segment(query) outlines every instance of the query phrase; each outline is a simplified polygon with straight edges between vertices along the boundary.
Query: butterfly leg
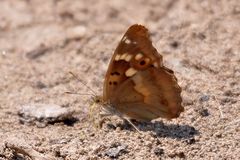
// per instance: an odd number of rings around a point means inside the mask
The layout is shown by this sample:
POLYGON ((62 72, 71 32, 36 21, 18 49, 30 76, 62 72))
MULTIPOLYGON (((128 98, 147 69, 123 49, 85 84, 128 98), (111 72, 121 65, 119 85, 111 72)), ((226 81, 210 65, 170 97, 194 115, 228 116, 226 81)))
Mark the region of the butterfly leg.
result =
POLYGON ((100 111, 100 115, 104 117, 114 115, 116 115, 123 120, 127 121, 132 127, 140 133, 141 132, 136 125, 134 125, 128 117, 124 117, 121 113, 112 107, 107 105, 107 106, 104 107, 102 111, 101 113, 100 111))
POLYGON ((89 114, 89 120, 94 123, 95 128, 102 128, 103 123, 107 120, 110 120, 106 118, 107 115, 102 112, 100 107, 96 104, 98 103, 93 103, 90 105, 89 114))
POLYGON ((110 119, 108 117, 113 115, 109 110, 105 108, 101 108, 101 111, 99 113, 99 120, 100 118, 99 122, 99 126, 101 129, 103 125, 106 121, 110 121, 110 119))
POLYGON ((130 119, 126 117, 124 118, 123 119, 129 123, 132 127, 140 133, 141 133, 141 132, 136 125, 134 125, 130 119))
POLYGON ((99 120, 98 125, 101 129, 102 128, 104 123, 107 121, 109 121, 111 120, 107 117, 103 117, 99 120))

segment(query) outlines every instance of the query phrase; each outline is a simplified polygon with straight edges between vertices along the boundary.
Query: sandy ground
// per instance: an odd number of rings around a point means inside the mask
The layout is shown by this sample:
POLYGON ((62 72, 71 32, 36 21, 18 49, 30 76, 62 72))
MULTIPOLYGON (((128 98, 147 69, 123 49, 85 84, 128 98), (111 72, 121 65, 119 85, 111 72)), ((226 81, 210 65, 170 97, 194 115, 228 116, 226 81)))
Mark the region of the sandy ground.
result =
POLYGON ((46 1, 38 0, 0 0, 0 101, 0 159, 30 159, 27 155, 15 148, 27 146, 26 152, 31 151, 57 159, 84 159, 88 160, 103 159, 235 159, 240 159, 240 83, 240 4, 238 0, 212 0, 208 1, 176 0, 152 0, 146 1, 112 0, 102 1, 86 0, 50 0, 46 1), (88 117, 89 111, 90 97, 86 96, 63 94, 67 91, 86 93, 91 92, 70 75, 69 70, 80 76, 81 80, 98 93, 102 95, 103 80, 110 59, 120 39, 128 27, 135 23, 140 23, 149 28, 154 45, 163 56, 165 65, 174 70, 182 90, 183 104, 185 111, 179 118, 171 121, 159 119, 152 123, 136 124, 141 130, 141 134, 125 124, 118 117, 112 117, 98 130, 88 117), (58 122, 43 126, 20 123, 18 112, 22 105, 34 103, 56 104, 74 110, 74 118, 78 120, 71 123, 58 122), (14 148, 6 144, 11 144, 14 148))

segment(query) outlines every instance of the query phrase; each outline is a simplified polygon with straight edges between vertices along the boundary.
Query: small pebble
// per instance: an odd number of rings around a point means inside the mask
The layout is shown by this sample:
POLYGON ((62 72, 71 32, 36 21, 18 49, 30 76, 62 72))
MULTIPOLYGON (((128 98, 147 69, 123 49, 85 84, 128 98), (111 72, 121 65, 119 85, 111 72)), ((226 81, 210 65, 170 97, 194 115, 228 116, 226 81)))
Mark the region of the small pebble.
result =
POLYGON ((45 125, 39 124, 39 122, 47 123, 51 123, 58 122, 74 118, 72 117, 73 111, 72 111, 68 108, 64 108, 58 105, 52 104, 42 104, 38 103, 36 104, 30 104, 22 106, 20 110, 19 109, 18 114, 20 117, 20 122, 24 124, 25 123, 34 123, 41 128, 47 126, 45 125))
POLYGON ((105 153, 105 155, 109 156, 111 158, 118 158, 122 153, 126 152, 127 145, 117 144, 119 146, 116 146, 116 143, 115 145, 111 145, 113 146, 109 148, 105 153))
POLYGON ((223 93, 225 97, 226 96, 233 96, 234 95, 232 91, 230 90, 228 90, 223 93))
POLYGON ((202 95, 199 99, 200 102, 205 102, 209 100, 210 98, 210 96, 208 95, 202 95))
POLYGON ((38 58, 46 54, 46 52, 50 50, 51 49, 47 47, 43 44, 42 43, 39 47, 32 50, 26 53, 26 57, 29 59, 33 60, 38 58))
POLYGON ((206 117, 210 115, 208 111, 208 109, 203 109, 199 111, 200 115, 204 117, 206 117))
POLYGON ((193 144, 197 141, 193 138, 190 139, 186 139, 188 140, 184 141, 188 144, 193 144))
POLYGON ((182 158, 182 159, 187 157, 185 156, 184 152, 177 152, 179 153, 174 153, 167 155, 171 158, 177 158, 175 157, 181 158, 182 158))
POLYGON ((164 150, 161 148, 155 148, 153 152, 154 152, 155 155, 160 156, 164 154, 164 150))
POLYGON ((42 83, 44 82, 38 81, 37 81, 35 85, 36 88, 41 89, 48 87, 45 85, 47 84, 42 83))
POLYGON ((179 42, 175 41, 171 42, 170 45, 171 47, 176 49, 179 45, 179 42))
POLYGON ((86 27, 82 26, 77 26, 69 28, 67 30, 67 38, 70 39, 78 39, 83 37, 86 33, 86 27))

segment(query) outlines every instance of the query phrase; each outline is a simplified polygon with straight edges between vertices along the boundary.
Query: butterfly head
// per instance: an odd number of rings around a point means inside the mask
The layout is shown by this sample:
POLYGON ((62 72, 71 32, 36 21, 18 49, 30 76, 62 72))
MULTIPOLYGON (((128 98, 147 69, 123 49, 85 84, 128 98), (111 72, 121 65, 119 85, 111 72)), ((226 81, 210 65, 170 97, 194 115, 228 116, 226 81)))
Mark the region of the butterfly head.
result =
POLYGON ((93 96, 92 99, 92 104, 100 104, 100 105, 104 103, 103 100, 102 96, 93 96))
POLYGON ((110 104, 108 102, 104 101, 103 97, 101 96, 93 96, 91 102, 91 108, 90 106, 91 110, 96 110, 97 109, 99 111, 104 109, 106 105, 107 106, 110 104))

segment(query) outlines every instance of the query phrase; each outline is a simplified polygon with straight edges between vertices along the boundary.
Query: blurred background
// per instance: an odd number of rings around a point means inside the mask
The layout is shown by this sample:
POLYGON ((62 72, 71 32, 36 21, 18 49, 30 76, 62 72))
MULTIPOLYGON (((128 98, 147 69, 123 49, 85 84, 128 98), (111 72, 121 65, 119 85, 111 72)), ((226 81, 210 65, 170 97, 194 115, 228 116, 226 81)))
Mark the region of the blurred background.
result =
MULTIPOLYGON (((156 159, 160 157, 164 159, 172 158, 205 159, 239 159, 239 124, 240 106, 239 102, 240 88, 240 29, 240 4, 238 0, 161 0, 138 0, 134 1, 124 0, 107 0, 103 1, 87 0, 50 0, 46 1, 38 0, 0 0, 0 111, 0 142, 13 137, 18 137, 25 143, 26 139, 32 147, 41 152, 52 154, 59 159, 67 158, 72 159, 111 159, 112 147, 127 146, 116 157, 123 159, 156 159), (69 70, 79 76, 81 80, 101 95, 105 73, 110 59, 118 43, 128 27, 136 23, 144 25, 149 29, 154 45, 163 56, 164 64, 174 71, 182 90, 183 104, 186 110, 179 119, 170 122, 160 119, 165 125, 161 124, 160 127, 152 126, 152 131, 145 132, 142 137, 133 131, 118 129, 118 121, 110 124, 110 128, 106 126, 104 130, 96 131, 87 118, 91 96, 67 95, 63 93, 67 91, 82 93, 90 93, 87 88, 69 74, 69 70), (19 113, 21 106, 33 103, 55 104, 74 111, 74 116, 77 121, 70 126, 60 123, 40 127, 35 125, 19 124, 19 113), (148 132, 155 132, 162 143, 158 144, 148 132), (191 128, 195 129, 193 134, 191 128)), ((9 152, 0 149, 0 156, 9 159, 9 152)))

